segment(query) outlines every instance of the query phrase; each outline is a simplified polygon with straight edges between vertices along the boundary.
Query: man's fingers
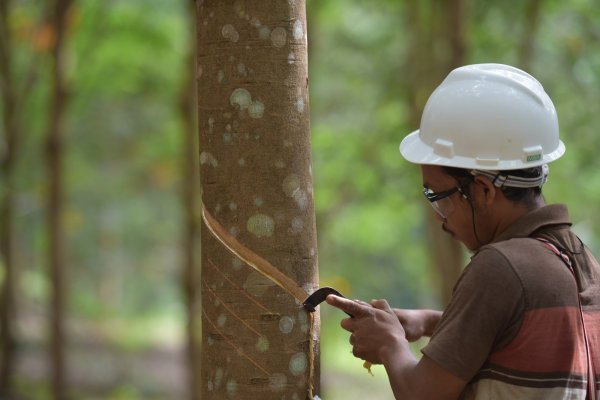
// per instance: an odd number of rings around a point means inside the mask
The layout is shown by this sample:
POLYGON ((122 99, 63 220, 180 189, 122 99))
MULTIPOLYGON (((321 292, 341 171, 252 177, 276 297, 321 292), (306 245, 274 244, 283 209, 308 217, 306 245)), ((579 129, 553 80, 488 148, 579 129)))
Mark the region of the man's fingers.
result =
POLYGON ((364 301, 357 299, 352 300, 364 306, 372 307, 370 306, 372 305, 364 301))
POLYGON ((375 308, 382 310, 393 312, 390 306, 386 300, 384 299, 380 299, 378 300, 373 300, 371 301, 371 305, 375 308))
POLYGON ((341 297, 334 295, 329 295, 326 300, 328 304, 329 304, 353 316, 357 317, 365 314, 365 308, 368 306, 364 306, 354 301, 341 297))

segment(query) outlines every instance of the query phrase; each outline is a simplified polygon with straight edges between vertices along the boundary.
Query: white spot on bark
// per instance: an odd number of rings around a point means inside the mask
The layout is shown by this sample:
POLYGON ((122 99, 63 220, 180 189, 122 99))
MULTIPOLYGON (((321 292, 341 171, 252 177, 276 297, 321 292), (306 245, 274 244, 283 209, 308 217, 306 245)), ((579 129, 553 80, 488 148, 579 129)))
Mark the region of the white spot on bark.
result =
POLYGON ((286 164, 281 160, 276 160, 274 164, 276 168, 282 169, 285 168, 286 164))
POLYGON ((227 320, 227 316, 225 314, 221 314, 217 319, 217 324, 219 327, 223 327, 225 324, 227 320))
POLYGON ((248 75, 247 69, 245 65, 243 63, 239 63, 237 66, 237 70, 240 75, 245 77, 246 76, 248 75))
POLYGON ((283 47, 286 44, 287 40, 287 33, 285 29, 280 27, 277 27, 271 32, 270 36, 272 44, 276 47, 279 48, 283 47))
POLYGON ((304 227, 304 223, 302 219, 299 217, 295 217, 292 221, 291 226, 292 224, 291 231, 294 234, 298 234, 302 232, 304 227))
POLYGON ((295 60, 295 56, 293 52, 290 52, 288 56, 288 64, 294 64, 295 60))
POLYGON ((208 391, 212 391, 213 389, 213 382, 209 380, 207 384, 208 391))
POLYGON ((239 108, 240 110, 244 110, 248 108, 252 101, 251 96, 248 90, 241 88, 236 88, 230 96, 230 104, 235 107, 239 108))
POLYGON ((288 316, 284 316, 280 319, 279 324, 279 328, 282 333, 286 334, 290 333, 293 329, 294 323, 294 319, 288 316))
POLYGON ((243 18, 245 15, 245 6, 244 1, 240 0, 236 0, 236 1, 234 4, 234 9, 237 15, 241 18, 243 18))
POLYGON ((203 72, 203 68, 200 64, 197 69, 197 78, 200 78, 202 76, 203 72))
POLYGON ((256 197, 255 196, 254 201, 255 206, 259 207, 263 205, 264 201, 263 200, 261 197, 256 197))
POLYGON ((303 38, 304 34, 303 26, 302 21, 298 20, 296 20, 293 25, 293 31, 292 29, 294 39, 296 40, 300 40, 303 38))
POLYGON ((226 389, 229 395, 233 395, 237 390, 237 383, 235 380, 231 379, 229 380, 228 380, 226 385, 226 389))
POLYGON ((307 365, 307 356, 303 353, 295 353, 291 358, 289 362, 289 368, 291 372, 294 376, 298 376, 304 373, 306 369, 307 365))
POLYGON ((302 311, 298 313, 298 318, 302 332, 306 334, 308 332, 309 328, 308 319, 305 311, 302 311))
POLYGON ((281 373, 273 373, 269 378, 269 385, 272 390, 276 391, 280 391, 284 389, 287 383, 287 378, 285 374, 281 373))
POLYGON ((299 190, 292 196, 301 210, 305 210, 308 204, 308 197, 305 191, 301 190, 299 190))
POLYGON ((300 190, 300 180, 298 176, 298 175, 291 173, 293 174, 290 174, 284 179, 282 187, 285 194, 290 197, 294 196, 295 193, 299 190, 300 190))
POLYGON ((238 233, 239 235, 239 230, 236 226, 232 226, 231 228, 230 226, 229 232, 232 236, 237 237, 238 233))
POLYGON ((255 17, 252 17, 250 21, 251 25, 252 25, 256 28, 258 28, 262 25, 259 19, 255 17))
POLYGON ((231 133, 227 132, 223 134, 223 141, 227 143, 230 143, 232 141, 232 137, 231 133))
POLYGON ((305 109, 305 103, 303 98, 299 98, 296 102, 296 108, 299 113, 303 113, 305 109))
POLYGON ((214 128, 214 122, 215 122, 214 118, 210 117, 207 122, 208 122, 209 131, 211 134, 214 128))
POLYGON ((229 205, 228 204, 230 210, 233 211, 237 210, 237 208, 238 208, 236 203, 234 202, 230 202, 229 205))
POLYGON ((218 166, 218 161, 211 153, 204 151, 200 153, 200 163, 201 165, 208 164, 215 168, 218 166))
POLYGON ((266 352, 269 348, 270 345, 268 340, 266 337, 262 336, 261 335, 258 339, 256 344, 255 347, 257 350, 258 351, 262 353, 266 352))
POLYGON ((217 73, 217 80, 220 84, 221 83, 224 81, 225 75, 224 71, 220 70, 217 73))
POLYGON ((247 230, 254 235, 259 238, 272 236, 274 231, 275 225, 273 218, 268 215, 259 213, 250 217, 247 222, 247 230))
POLYGON ((240 158, 238 161, 238 165, 242 167, 245 166, 245 160, 244 158, 240 158))
POLYGON ((221 384, 223 376, 223 372, 222 368, 217 368, 215 372, 215 377, 214 382, 215 388, 219 388, 221 384))
POLYGON ((300 188, 300 178, 295 174, 289 174, 283 181, 283 191, 288 197, 292 197, 297 203, 301 210, 305 210, 308 203, 308 197, 305 191, 300 188))
POLYGON ((228 40, 235 43, 239 40, 239 34, 233 25, 229 24, 225 24, 227 25, 224 25, 221 31, 223 37, 228 40))
POLYGON ((265 107, 263 103, 259 101, 253 101, 248 107, 248 113, 250 117, 255 119, 262 118, 262 117, 264 113, 265 107))
POLYGON ((263 40, 267 40, 269 39, 271 34, 271 30, 267 27, 265 26, 261 26, 258 30, 258 34, 260 39, 263 40))

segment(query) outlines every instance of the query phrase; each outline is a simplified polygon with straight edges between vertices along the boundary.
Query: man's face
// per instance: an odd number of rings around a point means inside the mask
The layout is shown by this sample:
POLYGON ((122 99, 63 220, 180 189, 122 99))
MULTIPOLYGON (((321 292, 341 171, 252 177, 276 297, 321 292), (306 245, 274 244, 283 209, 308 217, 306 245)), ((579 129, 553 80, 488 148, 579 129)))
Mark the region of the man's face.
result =
MULTIPOLYGON (((476 250, 480 245, 476 239, 473 228, 473 217, 471 205, 468 199, 463 196, 459 191, 455 192, 432 204, 437 211, 432 210, 437 218, 442 224, 442 229, 449 234, 456 240, 461 241, 469 250, 476 250)), ((460 182, 455 178, 445 173, 442 167, 427 165, 422 165, 421 168, 423 187, 430 189, 430 193, 442 193, 453 189, 459 186, 460 182)), ((468 194, 468 188, 464 188, 467 190, 465 194, 468 194)))

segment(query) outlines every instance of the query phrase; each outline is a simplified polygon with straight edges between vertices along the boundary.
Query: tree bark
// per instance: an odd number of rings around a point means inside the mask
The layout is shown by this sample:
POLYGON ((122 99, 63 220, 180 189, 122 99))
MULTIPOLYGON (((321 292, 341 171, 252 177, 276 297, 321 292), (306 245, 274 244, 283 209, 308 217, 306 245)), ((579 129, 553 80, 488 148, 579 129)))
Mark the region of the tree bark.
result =
POLYGON ((202 206, 201 256, 202 322, 202 399, 222 399, 230 395, 245 399, 312 399, 319 391, 318 313, 309 314, 300 306, 305 297, 317 287, 316 235, 312 189, 309 123, 306 22, 304 1, 286 2, 271 0, 235 1, 206 0, 198 3, 198 88, 202 206))
POLYGON ((14 359, 15 337, 14 329, 15 305, 14 286, 15 288, 14 269, 13 235, 14 229, 14 169, 19 137, 16 110, 16 103, 14 81, 12 76, 11 35, 8 25, 10 6, 10 0, 0 1, 0 84, 2 104, 2 124, 5 146, 4 151, 0 156, 0 172, 2 179, 2 189, 0 189, 0 239, 0 249, 1 263, 4 270, 0 291, 0 398, 10 398, 12 394, 12 379, 14 359))
POLYGON ((70 6, 70 0, 56 0, 53 5, 52 25, 55 33, 55 40, 52 48, 50 118, 46 139, 46 157, 48 180, 47 218, 48 234, 49 277, 51 284, 50 319, 50 362, 52 377, 52 385, 53 397, 61 400, 66 398, 65 369, 64 351, 65 345, 64 319, 65 301, 64 242, 62 218, 64 204, 63 153, 64 130, 63 126, 67 94, 64 76, 64 68, 65 56, 64 52, 66 19, 67 13, 70 6))
POLYGON ((185 78, 180 97, 180 111, 183 128, 182 187, 183 219, 183 264, 182 285, 186 310, 187 322, 186 326, 187 348, 186 355, 188 367, 188 398, 192 400, 200 400, 200 368, 199 295, 198 286, 199 280, 198 249, 197 244, 199 240, 199 209, 198 205, 199 193, 198 158, 198 149, 196 133, 197 126, 196 101, 196 63, 195 52, 196 45, 195 18, 195 2, 187 0, 190 7, 190 49, 185 64, 185 78))

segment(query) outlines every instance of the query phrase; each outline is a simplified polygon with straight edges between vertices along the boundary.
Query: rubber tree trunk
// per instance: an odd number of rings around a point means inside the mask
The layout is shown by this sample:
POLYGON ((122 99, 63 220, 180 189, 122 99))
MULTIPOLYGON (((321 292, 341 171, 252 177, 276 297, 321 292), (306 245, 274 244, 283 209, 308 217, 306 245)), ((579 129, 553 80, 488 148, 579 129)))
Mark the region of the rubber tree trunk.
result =
POLYGON ((67 95, 64 74, 64 68, 65 56, 64 52, 66 19, 68 10, 70 6, 70 0, 54 0, 53 5, 52 25, 55 33, 54 45, 52 49, 51 76, 50 119, 46 139, 46 165, 48 177, 48 187, 47 210, 49 279, 51 286, 50 313, 50 366, 52 386, 52 395, 54 399, 61 400, 66 398, 64 346, 65 339, 64 326, 65 292, 64 253, 64 239, 62 219, 64 204, 64 170, 63 165, 64 117, 67 95))
POLYGON ((16 109, 16 96, 12 74, 11 39, 11 33, 8 27, 8 15, 10 11, 10 1, 0 1, 0 91, 3 140, 5 145, 4 150, 0 157, 0 172, 1 176, 0 201, 0 264, 3 270, 0 286, 0 398, 12 398, 12 378, 14 359, 15 338, 14 327, 15 312, 14 281, 14 253, 13 249, 14 215, 14 169, 19 137, 16 109))
POLYGON ((312 190, 308 98, 307 50, 305 2, 268 0, 238 1, 207 0, 198 2, 198 88, 202 206, 201 255, 202 337, 202 398, 207 400, 233 397, 243 399, 311 399, 319 391, 319 314, 309 314, 300 306, 305 297, 317 287, 317 260, 315 222, 312 190))

